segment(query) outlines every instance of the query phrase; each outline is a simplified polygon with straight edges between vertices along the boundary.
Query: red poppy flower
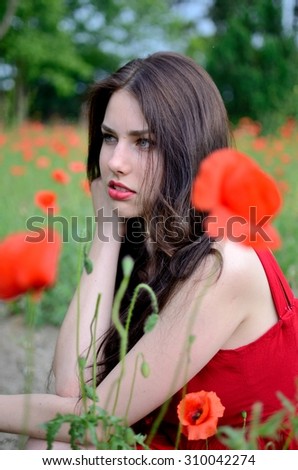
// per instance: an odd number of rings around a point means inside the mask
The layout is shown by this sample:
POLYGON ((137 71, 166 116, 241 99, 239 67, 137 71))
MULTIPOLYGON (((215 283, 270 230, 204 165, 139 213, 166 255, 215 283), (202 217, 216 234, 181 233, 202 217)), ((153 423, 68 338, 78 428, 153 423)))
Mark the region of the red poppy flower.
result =
POLYGON ((72 130, 70 130, 67 137, 67 140, 70 146, 75 147, 76 147, 80 145, 80 139, 79 135, 78 135, 72 130))
POLYGON ((192 201, 195 208, 210 213, 205 222, 205 227, 210 236, 228 238, 256 248, 263 248, 269 245, 272 249, 280 247, 280 239, 278 233, 271 224, 272 219, 281 208, 281 195, 277 184, 272 177, 264 172, 257 163, 244 154, 236 150, 227 148, 218 150, 210 154, 201 164, 199 172, 194 182, 192 194, 192 201))
POLYGON ((280 158, 283 164, 289 164, 291 161, 291 157, 287 154, 282 154, 280 158))
POLYGON ((52 142, 51 146, 55 153, 56 152, 59 156, 63 157, 67 157, 67 156, 69 152, 69 148, 62 142, 58 140, 54 140, 56 141, 52 142))
POLYGON ((52 191, 46 190, 41 190, 37 192, 36 192, 34 200, 35 200, 35 204, 44 212, 47 213, 49 209, 53 209, 54 213, 58 212, 58 206, 56 202, 57 196, 56 198, 56 194, 52 191))
POLYGON ((189 440, 207 439, 216 433, 217 429, 218 419, 222 417, 225 409, 215 392, 207 392, 203 390, 198 392, 190 393, 186 394, 184 398, 180 402, 177 408, 178 417, 180 422, 182 425, 182 433, 187 436, 189 440))
POLYGON ((278 185, 281 192, 283 194, 287 193, 289 190, 289 185, 287 181, 282 180, 278 182, 278 185))
POLYGON ((69 168, 71 171, 75 173, 84 172, 86 171, 86 166, 83 162, 79 161, 73 161, 69 163, 69 168))
POLYGON ((256 151, 260 151, 265 150, 265 149, 267 145, 267 139, 264 137, 259 137, 255 139, 253 143, 253 147, 256 151))
POLYGON ((296 123, 295 119, 291 118, 290 117, 280 129, 281 136, 284 138, 288 138, 292 137, 296 124, 296 123))
POLYGON ((25 174, 26 170, 26 168, 20 165, 14 165, 10 167, 10 173, 14 176, 20 176, 25 174))
POLYGON ((239 128, 243 129, 247 132, 246 133, 252 136, 256 136, 260 134, 261 130, 262 127, 260 123, 252 120, 252 119, 248 117, 244 117, 240 119, 238 124, 239 128))
POLYGON ((23 160, 26 162, 32 161, 33 159, 33 152, 32 148, 24 148, 22 154, 23 152, 23 160))
POLYGON ((59 257, 61 246, 61 240, 58 233, 42 229, 37 232, 18 232, 10 235, 0 242, 0 298, 4 300, 10 300, 27 292, 40 293, 43 289, 51 287, 55 283, 59 257))
POLYGON ((0 135, 0 146, 4 145, 6 143, 7 139, 5 135, 1 134, 0 135))
POLYGON ((36 166, 39 168, 45 168, 49 167, 50 163, 50 161, 48 157, 44 156, 40 156, 36 161, 36 166))
POLYGON ((52 178, 56 181, 62 184, 68 184, 70 180, 70 179, 69 175, 63 170, 61 169, 57 169, 52 172, 52 178))

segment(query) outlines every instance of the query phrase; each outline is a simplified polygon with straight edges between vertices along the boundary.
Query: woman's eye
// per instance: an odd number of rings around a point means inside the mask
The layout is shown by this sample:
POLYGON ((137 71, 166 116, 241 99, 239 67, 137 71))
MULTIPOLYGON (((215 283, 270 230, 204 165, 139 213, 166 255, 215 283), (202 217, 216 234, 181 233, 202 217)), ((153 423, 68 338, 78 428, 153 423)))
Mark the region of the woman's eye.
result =
POLYGON ((145 150, 149 149, 153 147, 153 142, 151 140, 144 138, 142 138, 137 141, 137 145, 142 149, 145 150))
POLYGON ((102 133, 103 142, 107 143, 108 144, 112 144, 116 142, 117 141, 116 137, 111 134, 106 133, 102 133))

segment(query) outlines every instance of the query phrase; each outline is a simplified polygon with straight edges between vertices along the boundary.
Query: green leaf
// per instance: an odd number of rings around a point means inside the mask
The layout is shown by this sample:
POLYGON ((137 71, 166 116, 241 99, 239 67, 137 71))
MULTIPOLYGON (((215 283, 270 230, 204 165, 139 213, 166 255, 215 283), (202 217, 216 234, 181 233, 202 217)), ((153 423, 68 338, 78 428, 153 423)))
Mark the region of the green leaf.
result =
POLYGON ((125 429, 125 443, 126 441, 129 446, 134 446, 136 441, 136 437, 134 432, 133 429, 129 427, 130 428, 125 429))
POLYGON ((95 388, 91 386, 85 385, 84 388, 87 398, 88 398, 94 401, 98 401, 98 397, 95 388))
POLYGON ((250 447, 245 437, 245 434, 242 428, 236 429, 229 426, 221 426, 218 430, 218 435, 219 441, 229 448, 235 450, 242 450, 249 449, 250 447))
POLYGON ((261 437, 274 437, 278 431, 282 426, 284 419, 285 415, 283 411, 281 411, 273 414, 266 422, 259 425, 258 430, 258 435, 261 437))
POLYGON ((283 410, 284 409, 291 413, 291 414, 295 414, 296 408, 294 404, 283 394, 281 392, 277 392, 277 395, 283 406, 283 410))

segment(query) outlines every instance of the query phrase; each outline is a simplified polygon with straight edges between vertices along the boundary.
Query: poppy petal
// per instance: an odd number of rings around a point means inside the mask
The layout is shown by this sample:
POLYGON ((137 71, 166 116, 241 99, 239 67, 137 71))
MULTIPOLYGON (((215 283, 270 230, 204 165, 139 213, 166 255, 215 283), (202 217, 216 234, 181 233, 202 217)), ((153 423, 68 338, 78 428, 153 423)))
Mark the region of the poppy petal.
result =
POLYGON ((218 150, 210 154, 201 164, 199 172, 193 184, 192 201, 196 209, 210 213, 205 222, 205 228, 211 237, 228 238, 255 247, 263 247, 268 246, 273 249, 279 247, 281 243, 277 231, 268 223, 280 210, 282 202, 281 194, 278 186, 272 177, 264 172, 255 161, 237 150, 227 148, 218 150), (262 220, 262 226, 258 221, 262 220), (255 219, 258 214, 258 220, 255 219), (265 227, 266 231, 264 236, 265 227))
POLYGON ((177 412, 179 420, 182 425, 182 433, 187 436, 189 440, 207 439, 209 437, 215 434, 217 429, 218 418, 223 416, 225 407, 221 403, 215 392, 207 392, 203 390, 202 391, 190 393, 185 395, 178 405, 177 412))
POLYGON ((28 292, 39 292, 43 289, 53 286, 57 275, 58 263, 61 247, 61 240, 58 233, 50 230, 40 229, 38 233, 24 232, 19 232, 11 234, 0 242, 0 298, 4 300, 9 300, 28 292))

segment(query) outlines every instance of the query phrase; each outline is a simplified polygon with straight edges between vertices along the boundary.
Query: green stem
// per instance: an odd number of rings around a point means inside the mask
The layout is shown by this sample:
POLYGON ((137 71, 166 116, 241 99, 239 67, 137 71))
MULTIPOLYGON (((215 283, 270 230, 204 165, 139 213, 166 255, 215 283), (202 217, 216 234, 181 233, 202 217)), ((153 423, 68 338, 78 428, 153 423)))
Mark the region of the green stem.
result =
MULTIPOLYGON (((187 377, 188 367, 190 360, 190 355, 191 347, 193 342, 193 338, 191 335, 188 339, 187 348, 186 354, 187 362, 186 366, 184 370, 184 385, 182 389, 182 393, 181 400, 185 397, 187 389, 187 377)), ((175 449, 178 449, 179 444, 181 436, 182 428, 182 426, 180 422, 179 422, 177 434, 175 444, 175 449)))
POLYGON ((77 295, 77 306, 76 329, 76 356, 78 359, 79 378, 80 388, 82 396, 82 401, 85 412, 87 411, 87 399, 84 384, 85 383, 84 378, 84 366, 82 366, 80 359, 80 279, 82 266, 83 254, 83 248, 81 248, 78 263, 78 271, 77 276, 78 280, 77 295))
POLYGON ((139 283, 136 287, 134 291, 133 296, 131 300, 126 323, 126 332, 128 333, 131 320, 136 301, 140 291, 143 290, 141 289, 146 290, 149 295, 151 299, 152 313, 154 314, 158 314, 158 307, 156 295, 150 286, 144 283, 139 283))
POLYGON ((163 419, 168 409, 169 405, 171 401, 171 397, 169 399, 165 401, 161 407, 159 412, 153 423, 148 437, 146 440, 146 444, 150 447, 150 443, 151 443, 163 419))
POLYGON ((258 449, 258 441, 257 443, 258 435, 258 429, 261 421, 262 405, 263 404, 256 402, 252 408, 251 416, 252 415, 251 421, 249 429, 249 434, 248 439, 250 446, 251 449, 258 449))
POLYGON ((93 354, 92 367, 92 376, 93 382, 92 381, 94 396, 95 398, 96 386, 97 367, 97 363, 96 361, 97 357, 96 340, 97 323, 98 317, 99 307, 101 299, 101 294, 98 294, 97 299, 94 317, 93 319, 94 325, 94 331, 92 335, 93 354))
POLYGON ((125 414, 124 419, 125 422, 127 422, 128 414, 129 409, 131 404, 133 392, 136 376, 138 363, 139 357, 143 357, 144 359, 143 353, 139 353, 136 358, 135 365, 134 369, 133 378, 129 395, 129 398, 125 414))
POLYGON ((118 333, 120 337, 120 374, 117 380, 117 384, 116 395, 113 408, 112 414, 116 413, 115 412, 118 401, 120 390, 121 381, 124 374, 125 367, 124 360, 128 342, 128 335, 126 330, 121 323, 119 315, 121 302, 127 289, 130 277, 131 276, 124 276, 122 280, 119 288, 115 296, 112 309, 112 320, 118 333))
POLYGON ((125 370, 125 357, 127 352, 128 340, 128 334, 132 316, 139 293, 142 289, 147 291, 151 299, 151 303, 153 311, 153 313, 158 313, 158 306, 156 297, 153 291, 150 286, 144 283, 138 284, 135 289, 131 300, 129 308, 125 327, 124 328, 120 320, 119 315, 121 301, 123 297, 128 286, 130 276, 124 276, 124 277, 115 298, 112 314, 112 319, 121 339, 120 344, 120 358, 121 368, 119 377, 117 381, 117 385, 116 396, 113 409, 113 413, 114 415, 117 404, 119 396, 121 383, 125 370))

